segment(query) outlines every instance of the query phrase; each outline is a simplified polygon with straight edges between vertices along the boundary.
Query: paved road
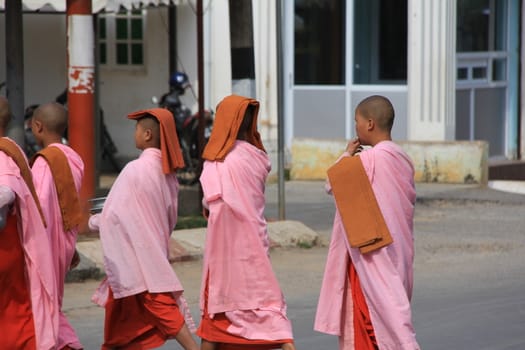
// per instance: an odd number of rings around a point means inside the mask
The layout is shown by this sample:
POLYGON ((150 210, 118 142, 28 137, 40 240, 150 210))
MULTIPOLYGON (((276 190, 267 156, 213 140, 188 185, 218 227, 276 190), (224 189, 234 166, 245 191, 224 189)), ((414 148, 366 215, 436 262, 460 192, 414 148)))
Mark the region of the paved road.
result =
MULTIPOLYGON (((424 350, 456 349, 499 350, 525 349, 525 205, 525 197, 498 198, 502 194, 491 192, 471 193, 469 200, 462 200, 459 192, 471 189, 459 187, 446 196, 428 195, 417 204, 415 226, 416 245, 415 282, 413 301, 413 316, 418 340, 424 350)), ((288 302, 288 313, 293 322, 297 348, 304 350, 337 349, 337 338, 313 332, 312 326, 327 250, 326 246, 310 248, 275 249, 272 253, 272 262, 288 302)), ((86 350, 99 348, 103 330, 103 310, 90 304, 89 297, 98 283, 89 281, 81 284, 68 284, 66 288, 65 305, 67 313, 78 332, 86 350)), ((323 193, 322 186, 291 184, 287 187, 287 218, 301 220, 328 239, 333 209, 330 198, 323 193), (316 199, 313 205, 307 205, 316 199)), ((186 289, 186 294, 194 316, 198 320, 197 298, 200 283, 201 261, 175 264, 175 269, 186 289)), ((275 187, 269 186, 268 191, 268 216, 277 216, 275 187)), ((162 349, 178 349, 178 345, 173 340, 162 349)))

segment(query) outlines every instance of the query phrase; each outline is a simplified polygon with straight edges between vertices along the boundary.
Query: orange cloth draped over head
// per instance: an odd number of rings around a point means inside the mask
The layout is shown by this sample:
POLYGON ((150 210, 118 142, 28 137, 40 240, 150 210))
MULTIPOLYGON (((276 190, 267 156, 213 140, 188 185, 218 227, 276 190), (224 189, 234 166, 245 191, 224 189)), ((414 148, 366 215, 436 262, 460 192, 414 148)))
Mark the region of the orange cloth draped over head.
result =
POLYGON ((137 120, 148 116, 156 118, 159 122, 160 126, 160 146, 163 172, 166 174, 177 171, 176 169, 184 167, 184 162, 179 144, 179 141, 176 129, 174 118, 172 114, 169 110, 162 108, 154 108, 152 109, 142 110, 134 112, 128 115, 129 119, 137 120))
POLYGON ((246 141, 258 148, 265 151, 264 147, 261 140, 260 135, 257 130, 257 120, 259 108, 259 102, 251 98, 235 95, 231 95, 226 97, 218 104, 212 132, 209 140, 203 152, 202 157, 207 160, 214 161, 223 161, 235 143, 239 129, 244 118, 245 113, 249 106, 253 106, 253 120, 246 141))

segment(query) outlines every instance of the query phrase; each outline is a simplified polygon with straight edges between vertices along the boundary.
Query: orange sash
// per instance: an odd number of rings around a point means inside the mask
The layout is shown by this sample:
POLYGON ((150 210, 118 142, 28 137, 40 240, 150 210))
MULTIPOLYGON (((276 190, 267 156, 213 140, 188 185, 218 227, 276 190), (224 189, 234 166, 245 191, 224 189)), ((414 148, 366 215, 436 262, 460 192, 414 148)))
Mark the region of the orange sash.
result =
POLYGON ((334 165, 328 169, 328 176, 337 207, 341 216, 350 247, 359 248, 362 254, 368 253, 390 244, 393 240, 387 227, 361 160, 357 155, 353 157, 344 157, 334 165))
POLYGON ((25 157, 17 145, 13 142, 6 138, 0 138, 0 151, 2 151, 12 158, 19 168, 22 177, 30 191, 40 214, 45 227, 46 225, 45 218, 42 211, 38 197, 35 190, 32 178, 32 174, 25 157))
POLYGON ((59 206, 61 211, 64 230, 67 231, 81 224, 83 217, 79 198, 70 166, 66 155, 57 147, 50 146, 38 152, 32 162, 39 156, 43 157, 49 165, 54 181, 58 197, 59 206))

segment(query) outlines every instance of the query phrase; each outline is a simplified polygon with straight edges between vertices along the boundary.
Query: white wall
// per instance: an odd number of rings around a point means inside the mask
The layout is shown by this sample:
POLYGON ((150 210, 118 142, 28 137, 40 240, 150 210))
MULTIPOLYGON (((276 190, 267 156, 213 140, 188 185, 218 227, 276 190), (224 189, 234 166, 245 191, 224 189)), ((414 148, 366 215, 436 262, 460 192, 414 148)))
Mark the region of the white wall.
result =
POLYGON ((117 157, 126 158, 134 158, 140 153, 135 147, 133 137, 135 123, 126 118, 127 113, 137 110, 155 107, 151 100, 152 96, 159 96, 168 90, 169 72, 168 56, 169 52, 168 39, 168 17, 166 8, 148 9, 145 25, 145 45, 144 49, 145 57, 145 65, 143 69, 136 70, 100 68, 99 81, 100 104, 104 111, 105 123, 118 149, 117 157))
MULTIPOLYGON (((24 74, 25 96, 25 105, 38 104, 54 100, 66 87, 66 57, 65 14, 23 14, 24 44, 24 74)), ((6 80, 5 27, 5 13, 0 13, 0 83, 6 80)), ((5 95, 5 89, 1 93, 5 95)))

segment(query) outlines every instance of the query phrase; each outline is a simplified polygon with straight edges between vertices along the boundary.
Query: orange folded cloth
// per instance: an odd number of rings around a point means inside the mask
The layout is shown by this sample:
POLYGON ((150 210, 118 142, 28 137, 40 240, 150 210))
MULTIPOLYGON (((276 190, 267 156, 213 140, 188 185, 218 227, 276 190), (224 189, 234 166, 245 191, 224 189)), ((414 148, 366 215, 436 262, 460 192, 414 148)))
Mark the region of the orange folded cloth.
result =
POLYGON ((254 109, 252 126, 246 141, 258 148, 264 151, 265 150, 261 140, 260 134, 257 130, 257 117, 259 109, 259 103, 257 100, 241 96, 231 95, 226 97, 218 104, 212 133, 202 155, 203 159, 214 161, 223 161, 232 148, 237 138, 237 134, 242 123, 247 109, 251 105, 254 109))
POLYGON ((128 119, 137 120, 143 117, 150 116, 156 118, 160 125, 160 145, 163 173, 168 174, 174 172, 179 168, 183 168, 185 165, 179 143, 179 140, 173 115, 169 110, 162 108, 151 108, 153 109, 141 110, 128 114, 128 119))
POLYGON ((378 205, 377 200, 373 192, 370 182, 360 159, 357 155, 353 157, 345 157, 328 169, 328 176, 337 207, 341 216, 342 220, 350 246, 354 248, 359 248, 362 254, 372 252, 393 242, 391 235, 378 205))

